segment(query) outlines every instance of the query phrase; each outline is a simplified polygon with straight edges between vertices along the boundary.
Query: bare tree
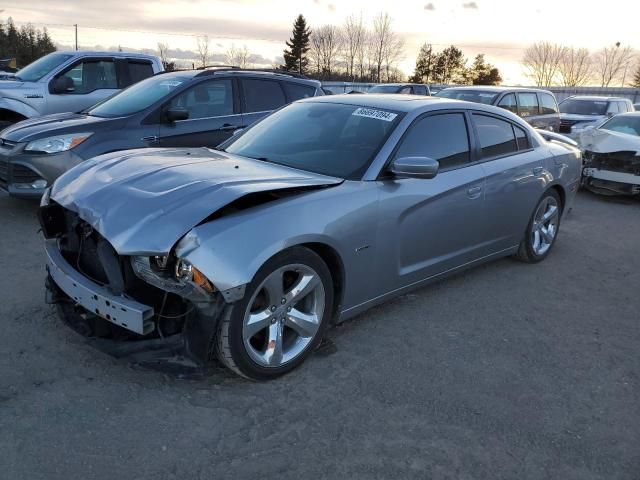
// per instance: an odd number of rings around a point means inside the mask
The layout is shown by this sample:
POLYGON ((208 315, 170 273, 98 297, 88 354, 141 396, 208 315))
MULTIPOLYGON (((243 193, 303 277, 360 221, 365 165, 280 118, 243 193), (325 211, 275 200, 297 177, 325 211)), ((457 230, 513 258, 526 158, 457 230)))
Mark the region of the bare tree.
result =
POLYGON ((584 48, 578 48, 570 47, 565 49, 558 68, 560 79, 563 86, 583 86, 590 80, 591 74, 591 55, 588 49, 584 48))
POLYGON ((168 54, 169 46, 167 43, 158 42, 157 45, 158 53, 162 63, 164 65, 168 64, 169 62, 168 54))
POLYGON ((324 75, 331 76, 334 67, 337 61, 337 55, 342 43, 341 35, 339 29, 333 25, 325 25, 314 29, 311 38, 311 57, 312 61, 315 65, 318 75, 324 75))
POLYGON ((347 76, 354 80, 359 57, 362 55, 367 33, 361 14, 357 16, 353 14, 345 20, 342 30, 342 55, 345 64, 347 76))
POLYGON ((375 70, 376 81, 381 82, 381 75, 387 53, 390 47, 389 46, 393 39, 394 35, 392 28, 392 19, 389 14, 385 12, 382 12, 374 18, 372 35, 371 40, 373 63, 375 70))
POLYGON ((550 86, 556 79, 562 59, 563 59, 566 47, 548 42, 538 42, 527 48, 524 55, 522 62, 526 75, 533 80, 539 86, 550 86))
POLYGON ((209 60, 209 48, 210 44, 209 39, 207 35, 204 35, 196 37, 197 45, 197 55, 200 67, 207 67, 209 60))
POLYGON ((630 46, 622 47, 619 41, 613 46, 604 48, 597 53, 595 57, 595 68, 602 87, 608 87, 612 81, 619 79, 627 69, 632 62, 634 53, 630 46))
POLYGON ((249 59, 250 55, 247 46, 243 44, 243 47, 237 47, 233 43, 230 48, 225 52, 226 63, 230 65, 237 66, 244 69, 249 67, 249 59))
POLYGON ((384 58, 384 67, 387 82, 396 81, 398 80, 398 73, 397 62, 403 59, 404 49, 404 40, 392 31, 389 40, 385 49, 384 58))

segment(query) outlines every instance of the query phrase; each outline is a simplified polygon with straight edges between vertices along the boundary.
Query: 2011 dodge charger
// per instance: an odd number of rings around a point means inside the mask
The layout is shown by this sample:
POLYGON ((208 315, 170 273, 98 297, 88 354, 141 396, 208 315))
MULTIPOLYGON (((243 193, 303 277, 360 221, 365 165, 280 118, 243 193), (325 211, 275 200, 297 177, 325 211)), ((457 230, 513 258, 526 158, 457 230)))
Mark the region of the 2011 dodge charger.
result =
POLYGON ((150 149, 108 154, 88 161, 64 174, 44 197, 39 213, 46 241, 49 301, 59 304, 63 318, 88 334, 151 345, 202 365, 215 357, 236 373, 252 379, 268 379, 284 374, 302 363, 319 344, 327 327, 435 279, 493 259, 513 255, 531 264, 545 259, 555 243, 562 216, 571 207, 580 179, 580 151, 560 142, 546 141, 519 117, 496 107, 451 100, 392 95, 341 95, 299 101, 276 112, 215 149, 150 149))

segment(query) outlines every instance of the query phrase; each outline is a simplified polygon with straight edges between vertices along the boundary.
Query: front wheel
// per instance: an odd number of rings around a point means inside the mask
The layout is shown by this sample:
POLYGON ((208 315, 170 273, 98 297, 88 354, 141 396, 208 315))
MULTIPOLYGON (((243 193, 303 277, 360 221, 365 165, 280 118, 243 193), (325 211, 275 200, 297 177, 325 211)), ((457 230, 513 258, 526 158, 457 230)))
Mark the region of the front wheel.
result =
POLYGON ((294 247, 275 256, 263 265, 247 288, 243 299, 227 307, 223 314, 215 341, 215 352, 220 362, 239 375, 256 380, 266 380, 280 376, 292 370, 302 363, 320 343, 330 317, 333 305, 333 287, 331 275, 325 263, 315 252, 303 247, 294 247))
POLYGON ((544 260, 551 250, 556 240, 560 224, 560 219, 562 211, 562 204, 561 199, 557 192, 553 189, 546 192, 538 203, 531 219, 524 238, 521 243, 518 251, 516 255, 519 259, 528 263, 536 263, 544 260))

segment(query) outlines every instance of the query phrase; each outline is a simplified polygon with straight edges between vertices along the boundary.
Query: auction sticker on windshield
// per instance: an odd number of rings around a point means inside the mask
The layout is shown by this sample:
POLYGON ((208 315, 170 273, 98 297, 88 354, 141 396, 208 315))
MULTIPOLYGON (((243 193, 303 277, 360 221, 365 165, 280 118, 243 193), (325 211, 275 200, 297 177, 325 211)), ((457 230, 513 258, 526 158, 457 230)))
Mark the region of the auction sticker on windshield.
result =
POLYGON ((385 111, 361 107, 354 111, 352 115, 357 116, 377 119, 389 122, 393 121, 396 118, 397 114, 385 111))

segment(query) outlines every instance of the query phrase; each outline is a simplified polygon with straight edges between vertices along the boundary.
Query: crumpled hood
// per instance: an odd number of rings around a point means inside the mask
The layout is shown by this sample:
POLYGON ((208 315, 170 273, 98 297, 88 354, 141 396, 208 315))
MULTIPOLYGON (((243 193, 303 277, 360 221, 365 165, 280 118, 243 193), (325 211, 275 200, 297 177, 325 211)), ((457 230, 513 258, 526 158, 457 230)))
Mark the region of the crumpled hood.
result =
POLYGON ((606 153, 622 151, 631 151, 640 152, 640 137, 635 135, 601 129, 591 129, 583 132, 578 135, 578 142, 581 149, 592 151, 598 153, 606 153))
POLYGON ((150 255, 168 253, 182 236, 213 213, 233 201, 250 193, 300 187, 326 186, 342 183, 340 179, 210 150, 205 148, 193 149, 154 149, 132 150, 104 155, 82 163, 64 174, 53 185, 51 199, 65 207, 76 212, 106 238, 121 255, 146 254, 150 255))
POLYGON ((121 119, 95 117, 82 114, 66 112, 68 113, 60 113, 27 119, 10 126, 3 131, 3 138, 13 142, 26 142, 57 135, 84 132, 91 132, 97 127, 107 123, 113 123, 121 121, 121 119))

